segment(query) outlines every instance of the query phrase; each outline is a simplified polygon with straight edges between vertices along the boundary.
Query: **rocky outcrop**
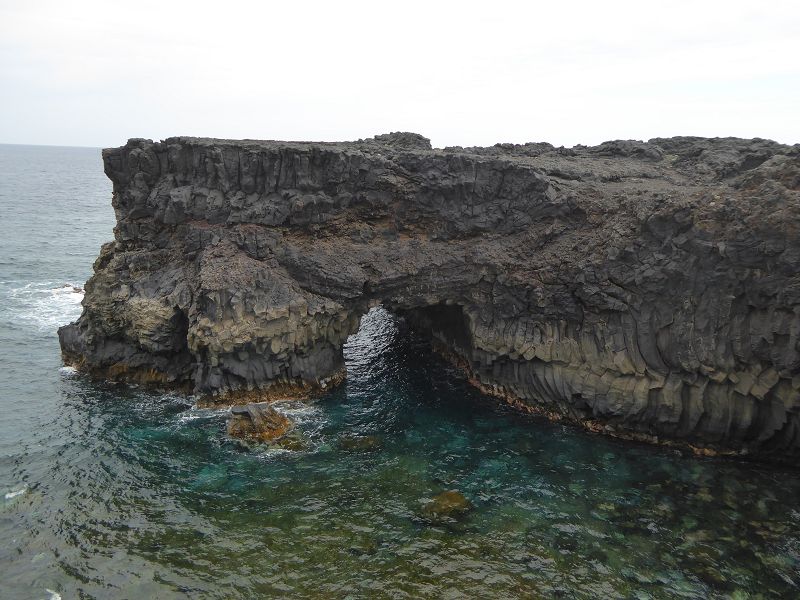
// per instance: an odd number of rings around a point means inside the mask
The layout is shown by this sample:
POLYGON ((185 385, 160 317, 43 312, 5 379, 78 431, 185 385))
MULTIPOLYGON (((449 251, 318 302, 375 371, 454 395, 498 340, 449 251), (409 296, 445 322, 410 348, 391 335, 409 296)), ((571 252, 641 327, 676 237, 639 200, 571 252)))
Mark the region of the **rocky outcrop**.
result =
POLYGON ((234 406, 231 408, 226 428, 227 435, 254 442, 271 442, 283 437, 292 428, 292 423, 286 416, 281 414, 267 402, 234 406))
POLYGON ((339 380, 343 374, 342 343, 358 329, 360 317, 375 303, 402 314, 468 370, 477 386, 524 407, 615 434, 687 443, 793 460, 800 446, 800 149, 762 140, 683 138, 607 142, 596 147, 555 148, 547 143, 433 150, 427 139, 415 134, 391 134, 351 143, 304 143, 171 138, 159 143, 137 139, 103 153, 105 171, 114 184, 115 240, 103 247, 86 290, 82 317, 59 332, 65 361, 99 376, 159 383, 220 399, 315 391, 339 380))

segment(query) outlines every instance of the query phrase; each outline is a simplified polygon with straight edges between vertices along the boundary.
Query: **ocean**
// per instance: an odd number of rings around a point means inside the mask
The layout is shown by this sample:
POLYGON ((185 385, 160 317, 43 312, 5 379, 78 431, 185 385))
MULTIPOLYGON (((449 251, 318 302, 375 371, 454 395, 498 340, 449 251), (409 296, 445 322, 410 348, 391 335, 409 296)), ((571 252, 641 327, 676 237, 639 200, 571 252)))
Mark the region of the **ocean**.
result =
POLYGON ((99 149, 0 145, 0 598, 586 598, 799 598, 800 594, 800 472, 723 459, 689 457, 669 449, 627 443, 517 413, 480 394, 391 313, 374 308, 345 347, 348 382, 316 401, 283 403, 279 408, 296 421, 298 438, 292 449, 245 448, 225 436, 225 410, 197 409, 191 397, 90 380, 61 364, 56 329, 79 316, 83 288, 101 244, 114 238, 110 183, 103 173, 99 149), (456 489, 469 501, 468 510, 452 519, 432 517, 426 506, 437 494, 456 489))

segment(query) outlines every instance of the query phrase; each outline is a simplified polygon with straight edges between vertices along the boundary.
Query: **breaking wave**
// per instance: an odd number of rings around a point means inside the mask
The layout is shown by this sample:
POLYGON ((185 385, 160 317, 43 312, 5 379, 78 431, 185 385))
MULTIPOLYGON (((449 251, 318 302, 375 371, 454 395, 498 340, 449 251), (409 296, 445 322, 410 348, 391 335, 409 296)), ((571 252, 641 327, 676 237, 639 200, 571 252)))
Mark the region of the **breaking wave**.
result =
POLYGON ((9 287, 5 292, 8 311, 8 319, 11 323, 26 326, 31 326, 40 331, 54 331, 59 327, 75 320, 80 314, 84 292, 80 287, 72 283, 49 282, 31 282, 18 287, 9 287))

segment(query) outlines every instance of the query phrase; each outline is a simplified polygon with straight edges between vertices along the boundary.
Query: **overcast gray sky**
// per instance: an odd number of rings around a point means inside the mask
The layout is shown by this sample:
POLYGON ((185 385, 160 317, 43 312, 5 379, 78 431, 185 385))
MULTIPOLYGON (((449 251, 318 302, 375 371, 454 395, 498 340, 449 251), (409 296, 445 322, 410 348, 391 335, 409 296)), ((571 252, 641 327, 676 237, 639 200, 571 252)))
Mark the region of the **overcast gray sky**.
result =
POLYGON ((470 1, 335 2, 150 1, 137 2, 0 0, 0 142, 115 147, 130 137, 164 138, 175 134, 236 138, 346 140, 399 130, 415 131, 430 137, 435 145, 488 145, 497 142, 548 141, 557 145, 594 144, 607 139, 684 135, 766 137, 789 143, 800 143, 800 1, 787 1, 533 2, 470 1))

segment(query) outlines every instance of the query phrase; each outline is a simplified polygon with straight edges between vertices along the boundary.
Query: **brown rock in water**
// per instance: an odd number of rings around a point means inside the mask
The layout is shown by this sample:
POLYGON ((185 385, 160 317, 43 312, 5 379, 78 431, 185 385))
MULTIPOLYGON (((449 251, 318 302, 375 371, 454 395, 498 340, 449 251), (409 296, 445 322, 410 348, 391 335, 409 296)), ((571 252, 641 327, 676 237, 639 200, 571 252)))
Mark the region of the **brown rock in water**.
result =
POLYGON ((437 495, 429 502, 423 506, 422 511, 423 516, 434 521, 452 519, 458 519, 464 517, 473 507, 469 500, 460 492, 456 490, 448 490, 437 495))
POLYGON ((253 403, 242 406, 235 406, 231 408, 227 428, 228 435, 250 441, 263 442, 270 442, 282 437, 290 430, 293 424, 290 419, 276 411, 269 403, 253 403))
POLYGON ((309 441, 300 433, 296 431, 291 431, 282 437, 274 441, 271 445, 272 447, 297 452, 307 451, 310 447, 309 441))

